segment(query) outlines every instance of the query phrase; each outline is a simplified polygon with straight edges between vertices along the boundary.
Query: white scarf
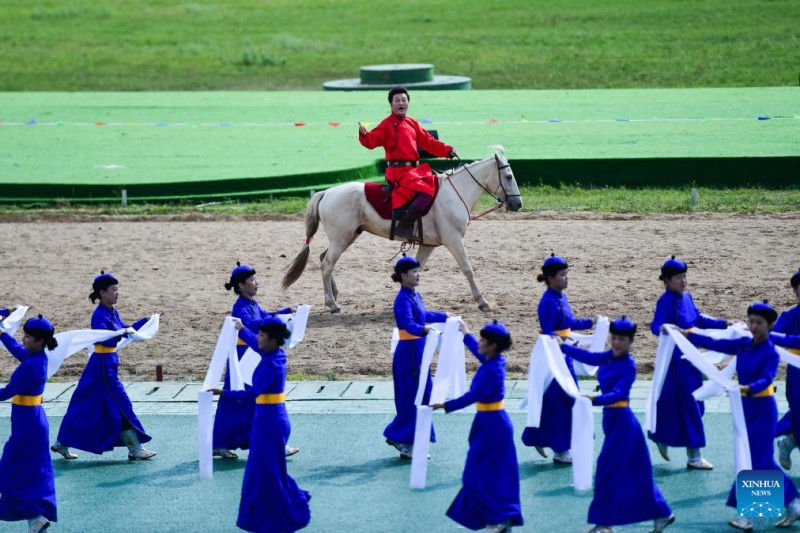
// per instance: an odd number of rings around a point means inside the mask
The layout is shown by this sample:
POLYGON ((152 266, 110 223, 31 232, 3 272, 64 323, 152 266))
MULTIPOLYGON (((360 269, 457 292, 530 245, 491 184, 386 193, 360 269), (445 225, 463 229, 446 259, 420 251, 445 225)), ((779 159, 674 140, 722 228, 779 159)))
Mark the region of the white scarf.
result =
MULTIPOLYGON (((126 329, 112 330, 70 330, 53 335, 59 346, 52 350, 45 348, 45 353, 48 359, 47 378, 52 377, 59 369, 67 358, 85 349, 91 349, 94 345, 125 334, 126 329)), ((120 341, 116 347, 117 351, 135 340, 151 340, 158 331, 159 323, 159 314, 154 314, 139 330, 120 341)), ((12 336, 17 330, 29 308, 24 306, 19 306, 12 314, 3 321, 1 327, 12 336)))
POLYGON ((565 392, 575 400, 572 412, 572 427, 571 440, 573 479, 575 489, 581 491, 591 489, 592 482, 594 426, 591 399, 582 396, 569 371, 559 345, 555 338, 547 335, 540 335, 530 355, 527 402, 528 410, 527 427, 539 427, 540 424, 544 393, 554 379, 565 392))
MULTIPOLYGON (((675 347, 675 342, 671 335, 660 334, 656 357, 653 378, 646 408, 645 425, 646 431, 655 432, 657 425, 657 403, 660 397, 675 347)), ((750 335, 742 323, 737 323, 723 330, 715 329, 705 330, 699 328, 691 331, 717 339, 733 339, 750 335)), ((717 352, 707 351, 702 354, 711 364, 719 364, 728 356, 717 352)), ((723 394, 721 388, 718 393, 723 394)), ((705 382, 709 384, 714 382, 705 382)))
POLYGON ((432 428, 432 408, 422 404, 427 378, 435 351, 441 339, 436 373, 434 376, 430 404, 442 403, 448 398, 457 398, 466 393, 465 348, 463 342, 464 335, 459 330, 460 317, 449 317, 443 328, 431 329, 426 337, 416 399, 417 413, 410 479, 410 488, 415 489, 424 489, 426 485, 428 458, 432 428), (444 329, 442 334, 438 329, 444 329))
POLYGON ((233 317, 227 316, 224 320, 222 329, 212 356, 202 387, 198 392, 198 436, 199 474, 201 479, 213 479, 213 393, 207 389, 220 388, 222 379, 227 363, 229 367, 229 377, 232 390, 244 390, 244 385, 240 368, 236 346, 238 335, 233 317))
MULTIPOLYGON (((290 338, 286 344, 287 349, 293 349, 303 341, 307 325, 311 307, 305 304, 298 306, 297 313, 291 314, 279 314, 275 316, 283 321, 287 326, 291 334, 290 338)), ((247 385, 252 385, 253 374, 261 359, 260 355, 252 349, 248 347, 237 364, 240 369, 242 378, 247 385)))
POLYGON ((743 410, 741 393, 738 383, 731 378, 735 370, 735 365, 730 364, 722 372, 710 361, 687 339, 670 324, 667 328, 669 336, 677 347, 683 352, 682 358, 686 359, 712 381, 729 397, 732 417, 735 467, 737 474, 743 470, 751 470, 752 466, 749 443, 743 410))
MULTIPOLYGON (((597 316, 595 330, 591 335, 575 333, 571 333, 569 337, 577 341, 580 346, 592 352, 604 352, 610 328, 610 320, 604 316, 597 316)), ((598 368, 599 367, 590 365, 574 360, 573 365, 577 376, 595 376, 598 368)))
POLYGON ((7 333, 12 336, 15 334, 24 317, 29 309, 27 306, 18 306, 10 315, 0 322, 0 329, 3 329, 7 333))

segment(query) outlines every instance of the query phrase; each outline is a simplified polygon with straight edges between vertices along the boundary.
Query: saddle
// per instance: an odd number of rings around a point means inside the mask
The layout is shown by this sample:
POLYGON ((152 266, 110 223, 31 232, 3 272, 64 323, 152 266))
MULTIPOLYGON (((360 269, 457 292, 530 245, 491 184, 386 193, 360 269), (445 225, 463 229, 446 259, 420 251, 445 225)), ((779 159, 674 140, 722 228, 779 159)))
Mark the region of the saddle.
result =
MULTIPOLYGON (((379 183, 365 182, 365 193, 368 203, 374 208, 381 218, 388 220, 393 220, 393 214, 391 196, 392 186, 385 183, 379 183)), ((425 217, 435 202, 440 188, 440 181, 438 178, 434 180, 434 199, 421 215, 425 217)), ((402 214, 403 210, 407 204, 397 210, 402 214)))
MULTIPOLYGON (((392 185, 386 184, 367 182, 365 185, 365 193, 367 200, 370 204, 383 219, 387 220, 391 220, 390 232, 389 239, 394 240, 397 221, 402 218, 412 200, 399 208, 392 210, 392 185)), ((419 237, 419 244, 423 244, 423 231, 422 218, 429 212, 433 205, 439 192, 440 181, 437 177, 434 181, 434 193, 433 200, 414 223, 416 229, 413 233, 419 237)))

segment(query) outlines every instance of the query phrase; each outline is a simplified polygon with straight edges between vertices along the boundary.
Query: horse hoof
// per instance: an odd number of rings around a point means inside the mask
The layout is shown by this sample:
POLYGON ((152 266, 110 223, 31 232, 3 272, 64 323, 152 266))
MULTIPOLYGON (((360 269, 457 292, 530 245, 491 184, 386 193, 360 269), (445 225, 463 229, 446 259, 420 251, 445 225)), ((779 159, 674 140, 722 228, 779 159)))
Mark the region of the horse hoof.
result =
POLYGON ((479 305, 479 310, 483 312, 488 312, 492 310, 491 305, 487 303, 484 303, 479 305))
POLYGON ((341 313, 341 308, 337 306, 336 308, 331 309, 331 314, 337 314, 341 313))

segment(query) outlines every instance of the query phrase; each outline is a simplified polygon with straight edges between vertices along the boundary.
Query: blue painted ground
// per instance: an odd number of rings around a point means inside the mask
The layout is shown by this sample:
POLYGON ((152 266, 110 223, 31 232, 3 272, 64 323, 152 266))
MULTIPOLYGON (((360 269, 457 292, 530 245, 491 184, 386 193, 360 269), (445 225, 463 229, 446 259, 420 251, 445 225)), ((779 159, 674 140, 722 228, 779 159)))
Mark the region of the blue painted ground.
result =
MULTIPOLYGON (((465 413, 435 416, 440 442, 433 447, 426 491, 408 490, 409 463, 400 461, 380 437, 384 426, 390 419, 389 414, 320 414, 298 413, 292 415, 293 432, 290 442, 303 450, 289 462, 289 472, 313 495, 311 532, 454 532, 460 529, 443 514, 459 489, 472 415, 465 413)), ((226 462, 217 459, 214 481, 201 481, 197 475, 196 417, 181 415, 146 415, 141 418, 154 439, 150 447, 160 453, 154 460, 144 463, 128 463, 124 449, 100 456, 81 455, 79 460, 72 462, 54 460, 60 519, 53 532, 122 531, 153 532, 193 531, 212 532, 234 531, 245 460, 226 462)), ((725 523, 734 513, 723 505, 733 476, 729 414, 716 413, 705 416, 710 448, 706 457, 718 467, 711 473, 685 471, 684 452, 674 449, 671 464, 653 456, 657 478, 678 519, 671 532, 712 532, 728 530, 725 523)), ((520 445, 517 450, 520 460, 523 510, 526 524, 520 531, 541 532, 588 530, 585 520, 592 494, 576 495, 570 486, 571 471, 538 458, 535 452, 520 445)), ((0 438, 5 442, 9 429, 9 418, 0 418, 0 438)), ((0 523, 0 531, 23 531, 23 524, 0 523)), ((650 524, 618 528, 624 532, 648 532, 650 524)), ((518 437, 524 424, 524 414, 512 414, 518 437)), ((61 417, 51 418, 51 433, 54 438, 61 417)), ((597 435, 601 436, 600 415, 595 415, 597 435)))

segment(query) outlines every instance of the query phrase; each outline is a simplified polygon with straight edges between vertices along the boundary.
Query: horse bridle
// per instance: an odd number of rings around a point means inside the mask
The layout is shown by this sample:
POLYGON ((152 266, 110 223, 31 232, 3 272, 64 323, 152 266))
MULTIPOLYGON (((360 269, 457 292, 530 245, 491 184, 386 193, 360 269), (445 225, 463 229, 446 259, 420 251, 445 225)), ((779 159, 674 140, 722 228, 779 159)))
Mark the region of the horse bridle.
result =
POLYGON ((509 195, 504 187, 502 177, 501 171, 506 168, 510 168, 511 164, 507 163, 501 165, 498 155, 494 154, 498 175, 498 187, 502 190, 505 200, 501 200, 496 191, 492 191, 478 181, 472 173, 467 165, 463 163, 459 156, 456 153, 455 157, 458 161, 460 166, 464 168, 472 179, 477 184, 488 194, 495 198, 496 202, 495 206, 473 217, 468 207, 450 178, 455 173, 455 169, 446 178, 451 184, 467 210, 469 221, 477 220, 482 217, 494 211, 505 207, 508 199, 512 197, 521 197, 521 194, 517 194, 509 195))

